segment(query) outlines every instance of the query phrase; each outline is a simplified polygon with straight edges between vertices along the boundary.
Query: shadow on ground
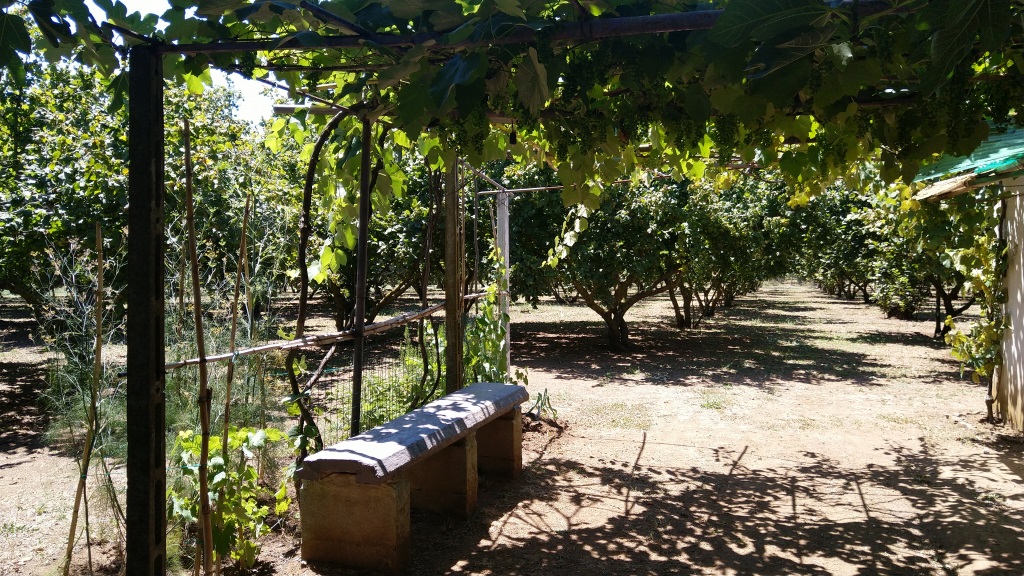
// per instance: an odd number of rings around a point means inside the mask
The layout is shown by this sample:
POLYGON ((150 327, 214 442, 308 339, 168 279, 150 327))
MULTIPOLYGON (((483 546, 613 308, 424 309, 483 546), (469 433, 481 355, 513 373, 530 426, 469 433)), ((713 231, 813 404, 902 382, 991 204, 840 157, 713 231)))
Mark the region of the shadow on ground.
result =
POLYGON ((1018 520, 1005 515, 968 482, 940 477, 939 470, 959 467, 959 462, 937 458, 926 445, 917 451, 892 447, 895 466, 852 470, 814 454, 804 454, 805 463, 793 468, 747 470, 740 454, 724 454, 735 462, 720 474, 694 468, 654 468, 619 462, 548 460, 529 471, 521 489, 512 489, 479 516, 460 526, 416 526, 429 534, 417 539, 417 553, 432 561, 415 569, 418 574, 442 574, 454 566, 467 573, 524 574, 685 574, 710 569, 717 573, 759 574, 828 574, 843 564, 857 574, 922 574, 940 567, 953 571, 978 557, 986 559, 988 567, 975 566, 977 574, 1019 574, 1024 568, 1022 528, 1018 520), (576 522, 589 506, 615 504, 620 509, 607 511, 604 522, 576 522), (829 500, 842 512, 837 517, 825 518, 815 512, 816 504, 829 500), (882 500, 904 500, 909 506, 904 514, 888 514, 882 500), (572 506, 556 500, 557 495, 568 490, 575 492, 572 506), (520 551, 527 548, 540 565, 524 565, 520 551), (550 521, 550 508, 561 510, 561 522, 550 521), (572 469, 577 479, 569 486, 563 471, 572 469), (516 524, 526 524, 530 530, 516 530, 516 524), (546 521, 533 510, 544 509, 546 521))
MULTIPOLYGON (((46 426, 46 413, 41 407, 40 397, 46 390, 45 368, 35 356, 24 362, 15 355, 5 354, 0 360, 0 451, 11 452, 19 448, 34 450, 42 448, 42 434, 46 426)), ((18 301, 8 298, 0 298, 0 353, 36 346, 32 340, 32 333, 35 323, 27 309, 18 301)))
MULTIPOLYGON (((842 318, 842 307, 849 307, 851 315, 864 315, 865 304, 841 300, 826 300, 817 306, 768 299, 759 291, 757 299, 744 300, 740 305, 722 310, 698 329, 683 331, 676 329, 668 317, 657 323, 631 323, 635 348, 627 353, 612 353, 607 344, 604 325, 599 319, 555 322, 534 322, 527 319, 513 323, 513 362, 516 366, 543 370, 560 378, 599 381, 616 380, 617 384, 629 384, 631 374, 643 371, 645 384, 686 385, 699 378, 706 382, 739 385, 762 386, 785 382, 813 384, 828 381, 846 381, 858 385, 875 385, 878 379, 891 376, 892 362, 881 362, 864 352, 872 345, 897 345, 942 349, 945 344, 920 332, 893 331, 831 332, 825 329, 839 324, 843 320, 831 320, 826 326, 812 316, 826 306, 842 318)), ((958 378, 958 364, 950 358, 936 363, 933 372, 913 374, 918 382, 940 382, 958 378)))
MULTIPOLYGON (((716 573, 825 575, 840 572, 859 575, 956 573, 969 565, 971 573, 986 575, 1019 574, 1024 570, 1024 527, 966 477, 985 471, 966 468, 960 460, 939 457, 923 440, 918 450, 893 445, 889 450, 893 465, 851 469, 812 452, 776 468, 747 469, 741 452, 717 449, 725 465, 720 472, 684 467, 656 467, 641 465, 644 445, 638 443, 634 461, 542 459, 526 469, 520 483, 495 485, 481 491, 481 508, 467 521, 413 511, 413 543, 411 574, 594 575, 648 575, 716 573), (819 506, 832 510, 832 517, 821 516, 819 506)), ((315 574, 333 575, 370 573, 314 564, 310 567, 315 574)))
POLYGON ((42 448, 42 436, 46 423, 45 413, 41 407, 40 395, 46 390, 45 371, 37 365, 20 363, 0 363, 0 451, 10 452, 22 447, 32 450, 42 448))

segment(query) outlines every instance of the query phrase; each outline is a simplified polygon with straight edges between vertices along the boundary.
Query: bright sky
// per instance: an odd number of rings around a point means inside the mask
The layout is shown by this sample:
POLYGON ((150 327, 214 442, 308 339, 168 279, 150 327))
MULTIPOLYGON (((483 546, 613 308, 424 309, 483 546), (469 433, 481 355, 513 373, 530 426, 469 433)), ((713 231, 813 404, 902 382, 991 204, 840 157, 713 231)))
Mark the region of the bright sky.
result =
MULTIPOLYGON (((212 70, 215 85, 225 85, 230 81, 241 94, 241 99, 236 113, 239 118, 258 123, 272 115, 273 99, 262 94, 263 90, 266 86, 258 82, 246 79, 236 74, 226 75, 218 70, 212 70)), ((136 12, 162 14, 169 8, 168 0, 121 0, 127 7, 130 12, 136 12)))

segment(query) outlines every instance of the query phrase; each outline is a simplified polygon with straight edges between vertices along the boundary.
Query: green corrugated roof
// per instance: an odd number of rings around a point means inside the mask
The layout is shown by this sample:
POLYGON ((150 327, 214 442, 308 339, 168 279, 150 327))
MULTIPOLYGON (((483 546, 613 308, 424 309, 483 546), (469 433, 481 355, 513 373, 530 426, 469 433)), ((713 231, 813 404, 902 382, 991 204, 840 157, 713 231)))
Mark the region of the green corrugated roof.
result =
POLYGON ((976 174, 1005 171, 1021 167, 1024 160, 1024 129, 1009 129, 1005 132, 999 133, 994 131, 970 156, 962 157, 943 156, 936 163, 923 167, 915 179, 918 182, 926 182, 969 172, 976 174))

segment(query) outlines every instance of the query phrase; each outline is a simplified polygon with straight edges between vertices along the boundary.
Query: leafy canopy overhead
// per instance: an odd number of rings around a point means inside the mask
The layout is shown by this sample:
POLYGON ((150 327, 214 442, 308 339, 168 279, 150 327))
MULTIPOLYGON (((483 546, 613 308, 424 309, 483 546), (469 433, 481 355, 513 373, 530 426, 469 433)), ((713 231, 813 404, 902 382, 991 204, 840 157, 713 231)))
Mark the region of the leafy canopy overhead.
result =
MULTIPOLYGON (((168 49, 167 75, 182 81, 198 78, 211 66, 258 77, 272 75, 295 90, 305 91, 385 121, 392 128, 385 149, 420 147, 421 152, 438 157, 457 152, 476 162, 506 157, 551 163, 567 187, 563 200, 595 206, 601 184, 641 167, 668 171, 678 177, 701 178, 709 167, 735 164, 777 165, 800 201, 839 177, 858 178, 850 168, 860 158, 878 158, 885 180, 907 179, 937 153, 968 153, 988 134, 990 118, 996 126, 1022 122, 1013 107, 1024 95, 1021 5, 1009 0, 893 0, 889 1, 737 0, 710 2, 691 0, 259 0, 249 2, 226 0, 175 1, 159 19, 128 13, 118 0, 96 2, 111 24, 172 44, 265 41, 258 51, 168 49), (600 31, 638 15, 651 17, 625 35, 600 31)), ((14 72, 27 48, 26 19, 32 19, 44 34, 47 54, 69 54, 69 45, 83 46, 77 57, 115 71, 112 29, 93 22, 79 0, 34 0, 5 8, 0 23, 0 65, 14 72)), ((283 136, 297 124, 307 131, 324 120, 302 114, 278 127, 283 136)))

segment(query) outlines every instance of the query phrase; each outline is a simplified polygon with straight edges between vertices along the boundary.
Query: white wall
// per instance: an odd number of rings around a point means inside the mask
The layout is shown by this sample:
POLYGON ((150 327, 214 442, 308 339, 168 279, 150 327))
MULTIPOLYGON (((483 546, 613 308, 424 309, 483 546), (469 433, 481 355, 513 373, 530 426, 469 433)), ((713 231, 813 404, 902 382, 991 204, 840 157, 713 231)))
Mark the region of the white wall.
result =
POLYGON ((1007 295, 1007 328, 1003 336, 1002 347, 1003 362, 994 386, 995 409, 1015 430, 1024 430, 1024 250, 1024 199, 1014 195, 1024 193, 1024 178, 1017 178, 1004 183, 1009 197, 1006 201, 1006 215, 1003 233, 1007 241, 1009 262, 1006 279, 1007 295))

